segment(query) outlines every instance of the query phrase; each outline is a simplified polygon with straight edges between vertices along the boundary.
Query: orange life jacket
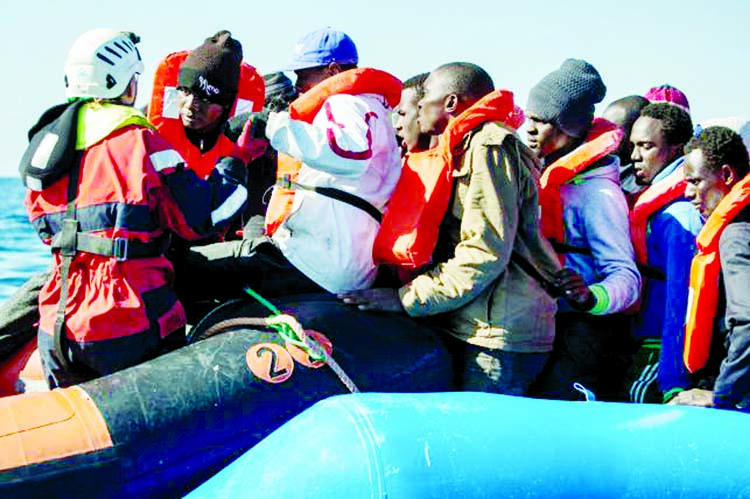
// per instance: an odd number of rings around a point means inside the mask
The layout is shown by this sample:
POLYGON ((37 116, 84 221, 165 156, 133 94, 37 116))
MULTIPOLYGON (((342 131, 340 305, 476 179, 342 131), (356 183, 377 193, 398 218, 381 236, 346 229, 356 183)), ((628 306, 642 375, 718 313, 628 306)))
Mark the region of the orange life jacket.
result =
MULTIPOLYGON (((222 133, 216 144, 209 150, 203 153, 187 137, 179 115, 177 96, 177 86, 179 70, 189 51, 180 51, 168 55, 159 65, 155 73, 152 96, 148 111, 148 119, 180 154, 185 159, 187 166, 196 172, 198 176, 205 179, 209 176, 219 158, 229 155, 235 144, 222 133)), ((263 79, 252 66, 243 62, 241 66, 238 93, 229 118, 247 112, 258 112, 263 108, 265 95, 265 85, 263 79)))
POLYGON ((395 108, 400 101, 402 82, 392 75, 386 72, 372 68, 354 68, 335 75, 321 82, 308 91, 304 93, 291 103, 289 111, 291 119, 311 123, 330 95, 341 94, 357 95, 367 93, 382 95, 391 108, 395 108))
POLYGON ((635 253, 636 261, 643 265, 648 265, 648 255, 646 239, 647 228, 649 219, 654 213, 670 203, 684 196, 686 183, 683 177, 683 169, 681 165, 666 178, 656 184, 649 187, 638 196, 630 213, 630 231, 635 253))
POLYGON ((512 91, 496 90, 481 99, 451 122, 441 136, 438 145, 432 149, 407 155, 403 166, 401 175, 387 206, 373 248, 373 259, 376 264, 389 264, 409 268, 417 268, 430 262, 437 241, 440 224, 448 208, 453 186, 453 164, 463 153, 460 148, 467 133, 477 128, 485 122, 493 121, 516 125, 522 122, 518 117, 518 108, 514 107, 512 91))
POLYGON ((564 243, 564 229, 561 196, 561 187, 589 166, 617 149, 624 134, 622 130, 614 124, 601 118, 595 118, 592 127, 582 145, 559 159, 545 169, 540 180, 540 190, 541 222, 542 232, 549 240, 564 243))
POLYGON ((717 313, 719 278, 722 269, 719 254, 719 244, 721 235, 724 229, 750 202, 750 174, 732 188, 730 192, 722 199, 709 217, 696 239, 697 252, 691 265, 689 297, 686 318, 685 341, 683 360, 689 371, 694 372, 705 366, 709 356, 714 322, 717 313))
POLYGON ((302 163, 290 156, 283 153, 278 153, 277 162, 277 184, 273 187, 271 197, 266 211, 264 233, 269 236, 272 235, 291 212, 294 199, 294 192, 289 185, 285 186, 284 183, 296 182, 302 163))
MULTIPOLYGON (((400 99, 402 84, 396 77, 386 72, 371 68, 354 68, 335 75, 321 82, 292 102, 289 109, 290 119, 311 123, 329 97, 336 94, 345 94, 354 95, 371 93, 384 96, 390 107, 398 106, 400 99)), ((290 181, 294 182, 303 163, 285 154, 279 152, 277 173, 278 185, 274 187, 266 212, 265 223, 265 234, 271 236, 291 212, 294 198, 294 190, 285 185, 290 181)))

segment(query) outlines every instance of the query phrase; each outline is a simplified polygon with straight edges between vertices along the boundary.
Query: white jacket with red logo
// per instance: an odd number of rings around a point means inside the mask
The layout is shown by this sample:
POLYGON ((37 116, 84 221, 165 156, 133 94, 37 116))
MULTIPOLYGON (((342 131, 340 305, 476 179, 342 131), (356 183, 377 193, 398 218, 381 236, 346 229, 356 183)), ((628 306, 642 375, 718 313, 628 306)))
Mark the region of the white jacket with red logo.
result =
MULTIPOLYGON (((291 119, 288 113, 272 113, 268 120, 267 136, 275 149, 303 162, 297 182, 304 186, 333 187, 358 196, 382 211, 391 195, 400 175, 401 160, 394 130, 389 118, 389 108, 384 98, 376 94, 335 94, 327 98, 311 123, 291 119)), ((323 288, 334 293, 368 288, 374 280, 377 268, 372 259, 372 245, 380 224, 371 215, 354 206, 305 189, 297 189, 295 193, 293 211, 273 235, 273 239, 288 260, 298 269, 323 288)))

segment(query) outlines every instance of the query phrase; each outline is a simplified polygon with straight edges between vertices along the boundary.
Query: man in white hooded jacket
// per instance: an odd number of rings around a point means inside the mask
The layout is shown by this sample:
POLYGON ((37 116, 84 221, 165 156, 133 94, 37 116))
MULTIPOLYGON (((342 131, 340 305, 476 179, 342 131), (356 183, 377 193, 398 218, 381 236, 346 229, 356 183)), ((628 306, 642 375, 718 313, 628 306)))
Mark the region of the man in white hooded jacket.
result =
POLYGON ((325 291, 334 293, 367 288, 373 283, 377 270, 372 258, 372 245, 379 226, 379 216, 397 183, 400 173, 400 153, 388 113, 400 98, 401 84, 395 77, 378 70, 356 67, 358 60, 356 48, 350 37, 341 31, 325 28, 306 35, 296 45, 291 64, 284 70, 293 70, 297 75, 296 85, 303 95, 287 112, 271 113, 267 120, 266 135, 275 150, 300 162, 298 171, 290 185, 294 192, 293 201, 280 223, 260 239, 228 242, 194 249, 189 266, 204 275, 194 277, 197 282, 205 282, 197 292, 220 300, 236 295, 246 284, 265 296, 325 291))

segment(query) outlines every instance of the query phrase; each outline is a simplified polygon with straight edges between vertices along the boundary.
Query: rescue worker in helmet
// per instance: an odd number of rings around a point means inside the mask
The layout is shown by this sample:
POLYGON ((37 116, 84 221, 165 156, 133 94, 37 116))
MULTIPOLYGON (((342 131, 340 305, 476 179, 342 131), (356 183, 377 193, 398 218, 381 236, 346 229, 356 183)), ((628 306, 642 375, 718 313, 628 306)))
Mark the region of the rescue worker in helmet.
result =
POLYGON ((68 102, 48 109, 29 133, 30 144, 21 163, 21 174, 28 189, 25 204, 32 224, 53 253, 53 272, 40 292, 38 343, 44 371, 50 387, 65 386, 115 372, 151 358, 184 343, 185 313, 173 290, 173 267, 164 255, 170 231, 185 239, 198 239, 224 229, 243 208, 247 197, 245 164, 250 160, 249 130, 244 130, 230 156, 221 158, 205 181, 184 166, 184 159, 133 106, 143 65, 137 45, 139 38, 131 33, 107 29, 95 29, 82 34, 72 45, 65 64, 65 92, 68 102))
MULTIPOLYGON (((147 111, 149 120, 199 177, 207 180, 219 158, 230 154, 249 116, 263 107, 264 82, 253 67, 243 61, 242 45, 227 30, 220 30, 193 50, 174 52, 166 56, 159 64, 154 77, 153 91, 147 111)), ((234 229, 243 227, 252 216, 260 217, 260 231, 265 207, 262 200, 264 192, 275 182, 276 172, 275 156, 271 165, 265 156, 269 152, 265 138, 252 142, 254 150, 249 156, 252 164, 248 166, 248 198, 244 212, 218 234, 210 234, 208 240, 188 241, 173 237, 167 256, 178 269, 179 276, 184 251, 190 246, 235 235, 234 229)), ((49 276, 47 271, 34 275, 5 302, 0 305, 0 360, 9 357, 34 337, 38 320, 37 304, 39 292, 49 276)), ((278 91, 271 81, 266 97, 272 97, 288 104, 296 95, 278 91)))

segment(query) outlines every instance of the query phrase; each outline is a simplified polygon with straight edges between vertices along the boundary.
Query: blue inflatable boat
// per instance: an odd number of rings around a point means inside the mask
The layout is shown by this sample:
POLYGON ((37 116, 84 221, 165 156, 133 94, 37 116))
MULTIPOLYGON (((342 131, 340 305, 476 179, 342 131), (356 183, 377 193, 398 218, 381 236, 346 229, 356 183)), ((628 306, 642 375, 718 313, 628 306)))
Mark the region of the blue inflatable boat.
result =
POLYGON ((368 393, 334 396, 318 403, 291 420, 189 495, 188 499, 219 498, 362 498, 414 499, 431 498, 688 498, 750 498, 750 448, 746 439, 750 431, 750 418, 744 414, 712 409, 599 402, 565 402, 466 392, 458 393, 400 394, 368 393))

